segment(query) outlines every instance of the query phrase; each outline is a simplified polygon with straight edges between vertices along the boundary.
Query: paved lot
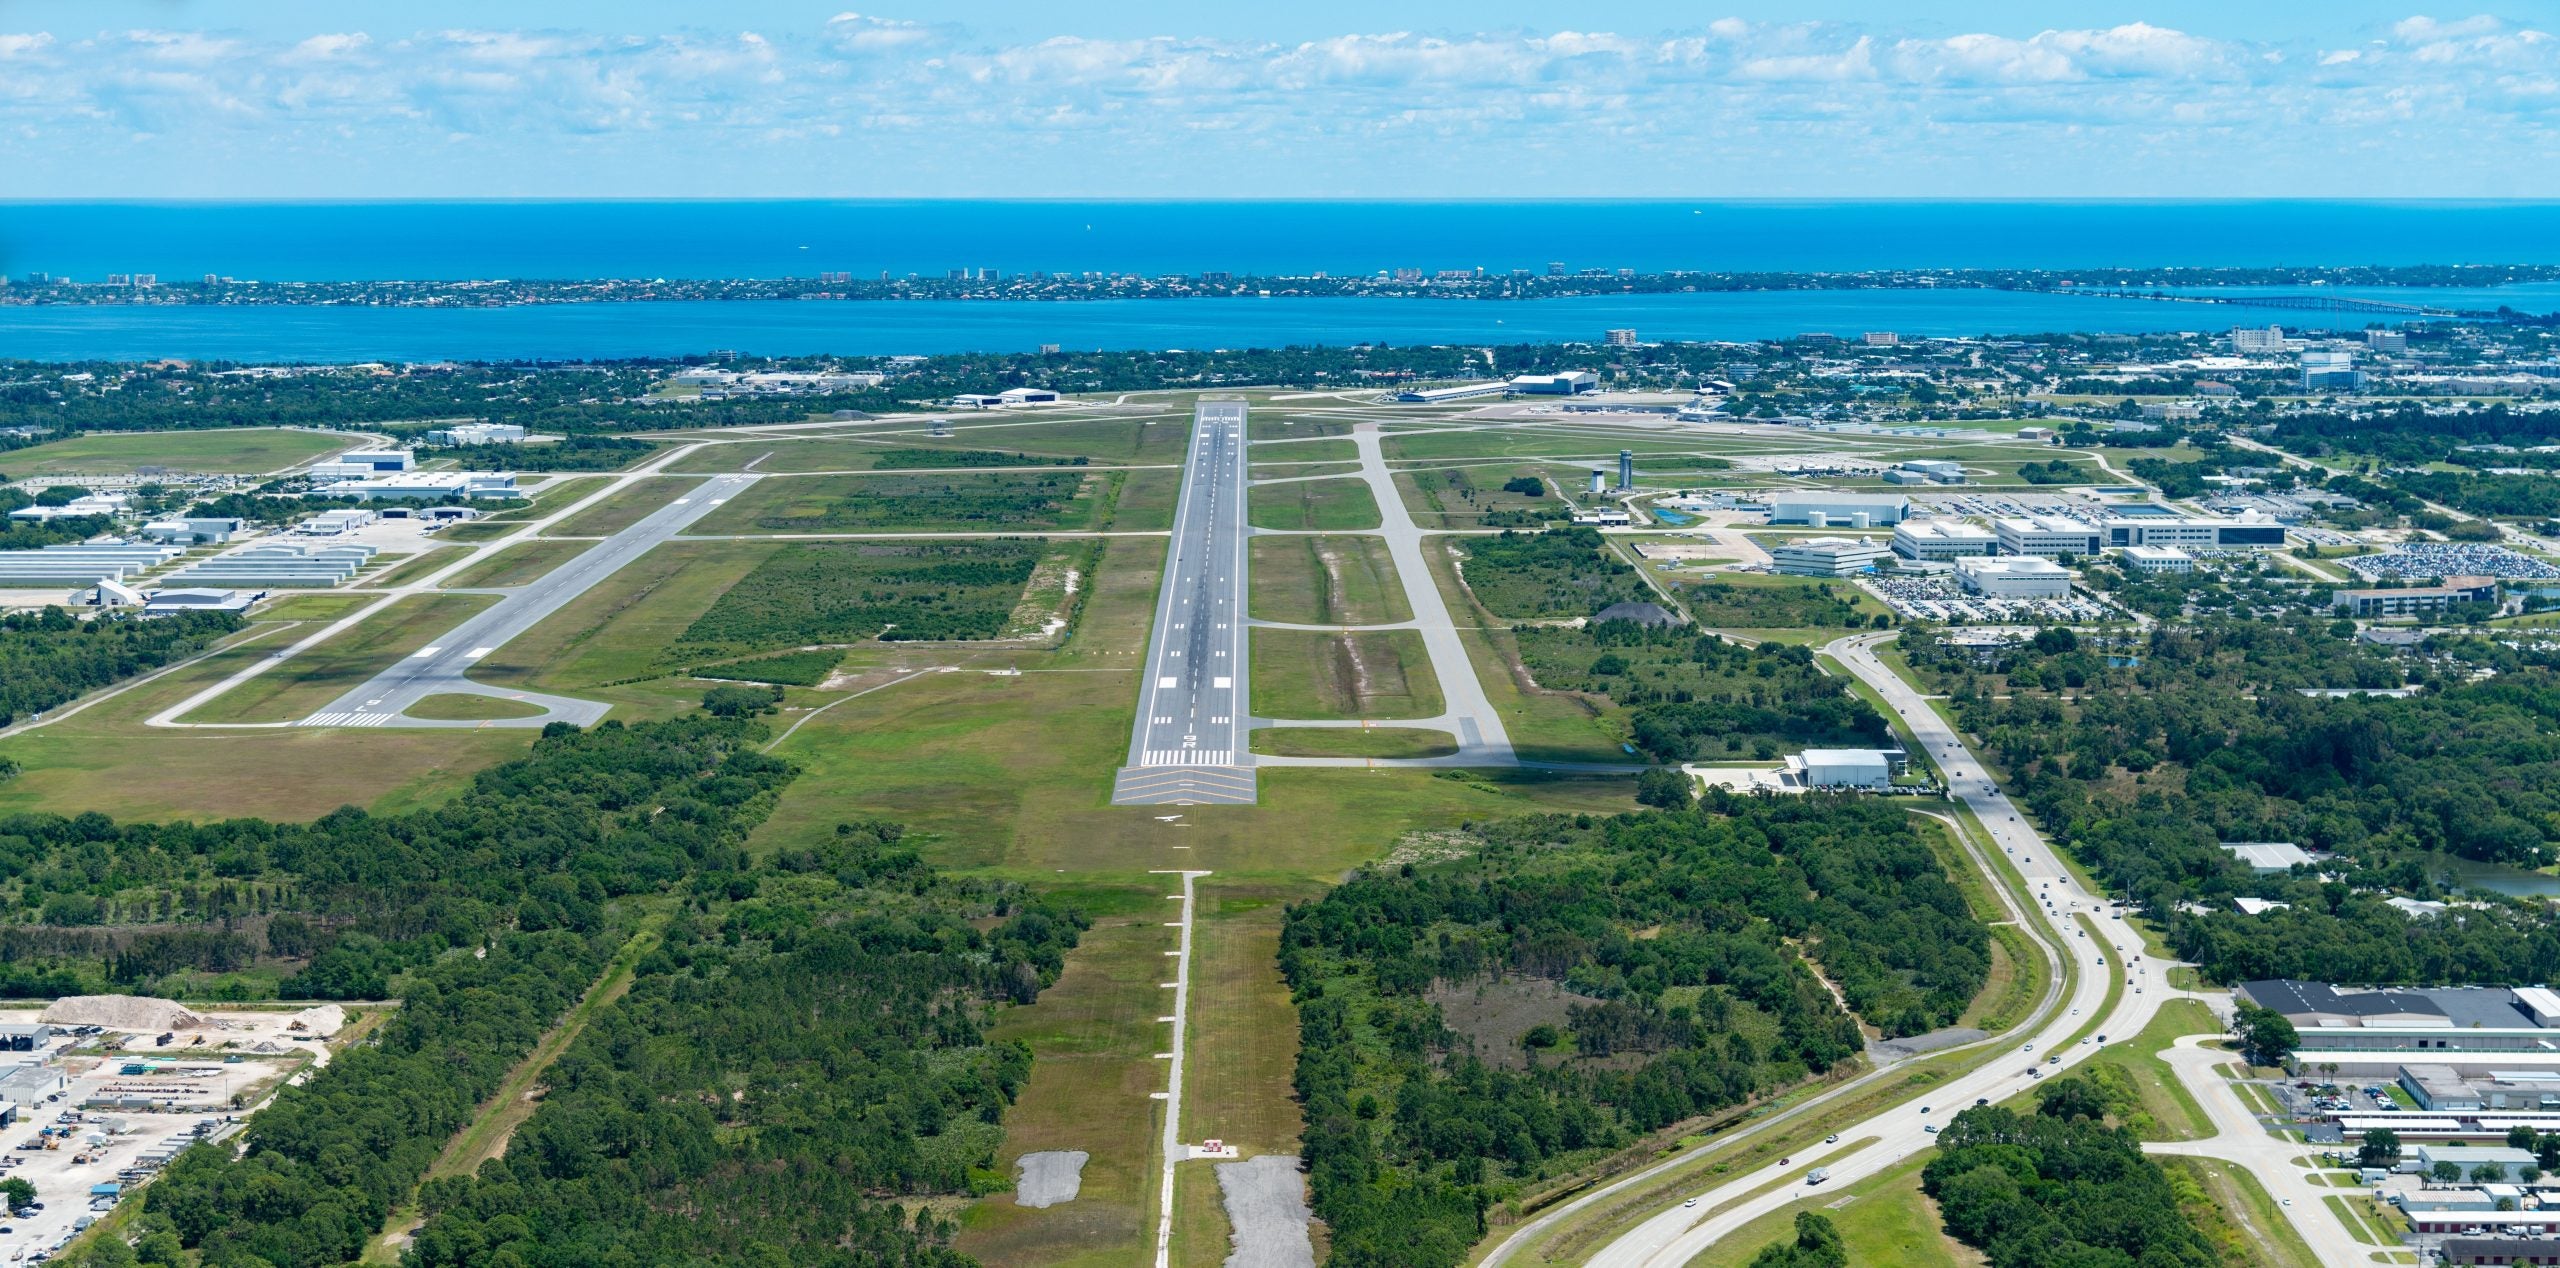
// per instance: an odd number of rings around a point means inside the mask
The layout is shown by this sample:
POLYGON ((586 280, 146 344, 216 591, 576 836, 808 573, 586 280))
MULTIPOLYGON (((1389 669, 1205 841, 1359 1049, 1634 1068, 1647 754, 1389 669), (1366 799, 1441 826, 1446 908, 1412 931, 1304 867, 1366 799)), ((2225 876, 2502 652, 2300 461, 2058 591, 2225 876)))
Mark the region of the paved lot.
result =
POLYGON ((468 673, 479 660, 514 639, 753 483, 756 475, 717 476, 506 597, 417 652, 304 719, 301 726, 540 727, 557 720, 583 726, 602 720, 609 706, 593 701, 484 686, 469 679, 468 673), (433 720, 402 717, 403 711, 423 698, 440 694, 472 694, 516 700, 548 710, 540 715, 497 720, 433 720))
POLYGON ((1244 743, 1248 678, 1246 630, 1246 406, 1243 401, 1203 400, 1197 406, 1191 445, 1127 763, 1115 783, 1114 804, 1252 803, 1257 797, 1251 756, 1244 743))

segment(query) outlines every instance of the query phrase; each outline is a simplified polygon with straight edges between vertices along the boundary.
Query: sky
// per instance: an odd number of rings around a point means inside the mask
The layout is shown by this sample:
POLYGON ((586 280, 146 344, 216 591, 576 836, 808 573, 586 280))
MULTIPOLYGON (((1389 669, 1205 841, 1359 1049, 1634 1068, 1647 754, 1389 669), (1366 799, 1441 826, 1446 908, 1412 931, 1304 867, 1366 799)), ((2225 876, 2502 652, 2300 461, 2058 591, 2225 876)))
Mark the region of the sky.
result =
POLYGON ((2376 0, 1997 0, 1917 5, 1847 0, 1628 0, 1602 5, 1473 0, 1466 5, 1308 0, 1256 5, 1126 0, 1107 5, 999 0, 861 3, 476 0, 0 0, 0 198, 828 197, 1445 198, 2233 197, 2560 198, 2560 5, 2438 11, 2376 0))

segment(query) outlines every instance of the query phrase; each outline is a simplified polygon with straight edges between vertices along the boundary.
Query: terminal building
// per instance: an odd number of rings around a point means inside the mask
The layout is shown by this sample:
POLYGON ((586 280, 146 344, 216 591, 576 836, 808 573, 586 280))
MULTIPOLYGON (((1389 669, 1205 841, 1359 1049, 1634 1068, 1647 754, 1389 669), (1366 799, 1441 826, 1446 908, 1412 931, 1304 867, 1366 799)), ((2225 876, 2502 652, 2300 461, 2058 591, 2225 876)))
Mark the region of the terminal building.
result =
POLYGON ((1896 494, 1814 493, 1775 493, 1769 498, 1771 524, 1802 524, 1814 527, 1853 528, 1891 527, 1908 517, 1909 497, 1896 494))
POLYGON ((1891 542, 1892 553, 1905 559, 1925 561, 1945 561, 1967 556, 1987 556, 1997 553, 1997 537, 1992 531, 1964 520, 1942 518, 1905 521, 1896 526, 1891 542))
POLYGON ((2019 599, 2068 597, 2070 591, 2071 573, 2052 560, 2030 556, 1997 556, 1960 558, 1954 565, 1958 587, 1967 593, 1989 598, 2019 599))
POLYGON ((2105 534, 2097 527, 2066 517, 2046 515, 1999 518, 1993 525, 2001 554, 2055 558, 2063 556, 2090 557, 2101 553, 2105 534))
POLYGON ((1844 577, 1872 572, 1889 557, 1889 549, 1869 538, 1819 537, 1792 540, 1769 547, 1774 571, 1784 575, 1822 577, 1844 577))

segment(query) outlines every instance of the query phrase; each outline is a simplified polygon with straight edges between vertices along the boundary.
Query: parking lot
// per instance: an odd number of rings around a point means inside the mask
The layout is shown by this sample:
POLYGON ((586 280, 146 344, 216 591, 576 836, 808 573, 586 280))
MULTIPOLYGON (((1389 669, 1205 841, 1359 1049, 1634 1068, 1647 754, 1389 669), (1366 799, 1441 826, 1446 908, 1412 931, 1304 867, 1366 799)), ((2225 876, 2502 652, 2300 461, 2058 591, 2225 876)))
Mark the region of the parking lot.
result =
POLYGON ((2465 576, 2483 576, 2504 579, 2560 579, 2560 565, 2498 545, 2463 543, 2411 542, 2381 553, 2346 558, 2337 562, 2367 580, 2465 576))
MULTIPOLYGON (((0 1130, 0 1178, 24 1179, 36 1189, 35 1204, 0 1220, 0 1256, 13 1263, 45 1261, 92 1222, 129 1198, 178 1152, 199 1140, 225 1138, 279 1086, 327 1060, 328 1043, 310 1028, 294 1030, 295 1012, 225 1012, 198 1014, 199 1026, 177 1029, 127 1029, 88 1025, 55 1027, 39 1049, 0 1053, 0 1097, 13 1105, 14 1115, 0 1130)), ((0 1010, 0 1026, 32 1028, 40 1024, 35 1010, 0 1010)))
POLYGON ((1861 579, 1858 584, 1907 619, 1949 624, 2078 623, 2116 619, 2120 614, 2097 598, 2076 592, 2065 598, 2034 599, 1989 597, 1962 593, 1951 578, 1940 576, 1908 577, 1887 574, 1861 579))

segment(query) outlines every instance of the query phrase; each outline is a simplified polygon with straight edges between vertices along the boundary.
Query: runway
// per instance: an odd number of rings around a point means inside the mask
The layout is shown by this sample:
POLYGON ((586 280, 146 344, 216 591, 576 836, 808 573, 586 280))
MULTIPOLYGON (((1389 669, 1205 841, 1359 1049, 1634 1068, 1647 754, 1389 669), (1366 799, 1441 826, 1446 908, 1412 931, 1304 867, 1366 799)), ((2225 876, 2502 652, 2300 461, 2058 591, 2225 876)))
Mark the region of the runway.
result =
POLYGON ((299 725, 347 727, 539 727, 558 721, 586 727, 602 719, 610 706, 597 702, 480 684, 467 676, 477 662, 517 637, 759 479, 753 475, 715 476, 671 503, 524 586, 411 655, 302 720, 299 725), (401 716, 416 701, 437 694, 468 694, 515 700, 547 710, 541 715, 495 720, 431 720, 401 716))
POLYGON ((1250 804, 1256 800, 1256 785, 1246 738, 1248 675, 1246 625, 1246 404, 1239 400, 1203 399, 1198 405, 1127 764, 1115 779, 1114 804, 1250 804))

